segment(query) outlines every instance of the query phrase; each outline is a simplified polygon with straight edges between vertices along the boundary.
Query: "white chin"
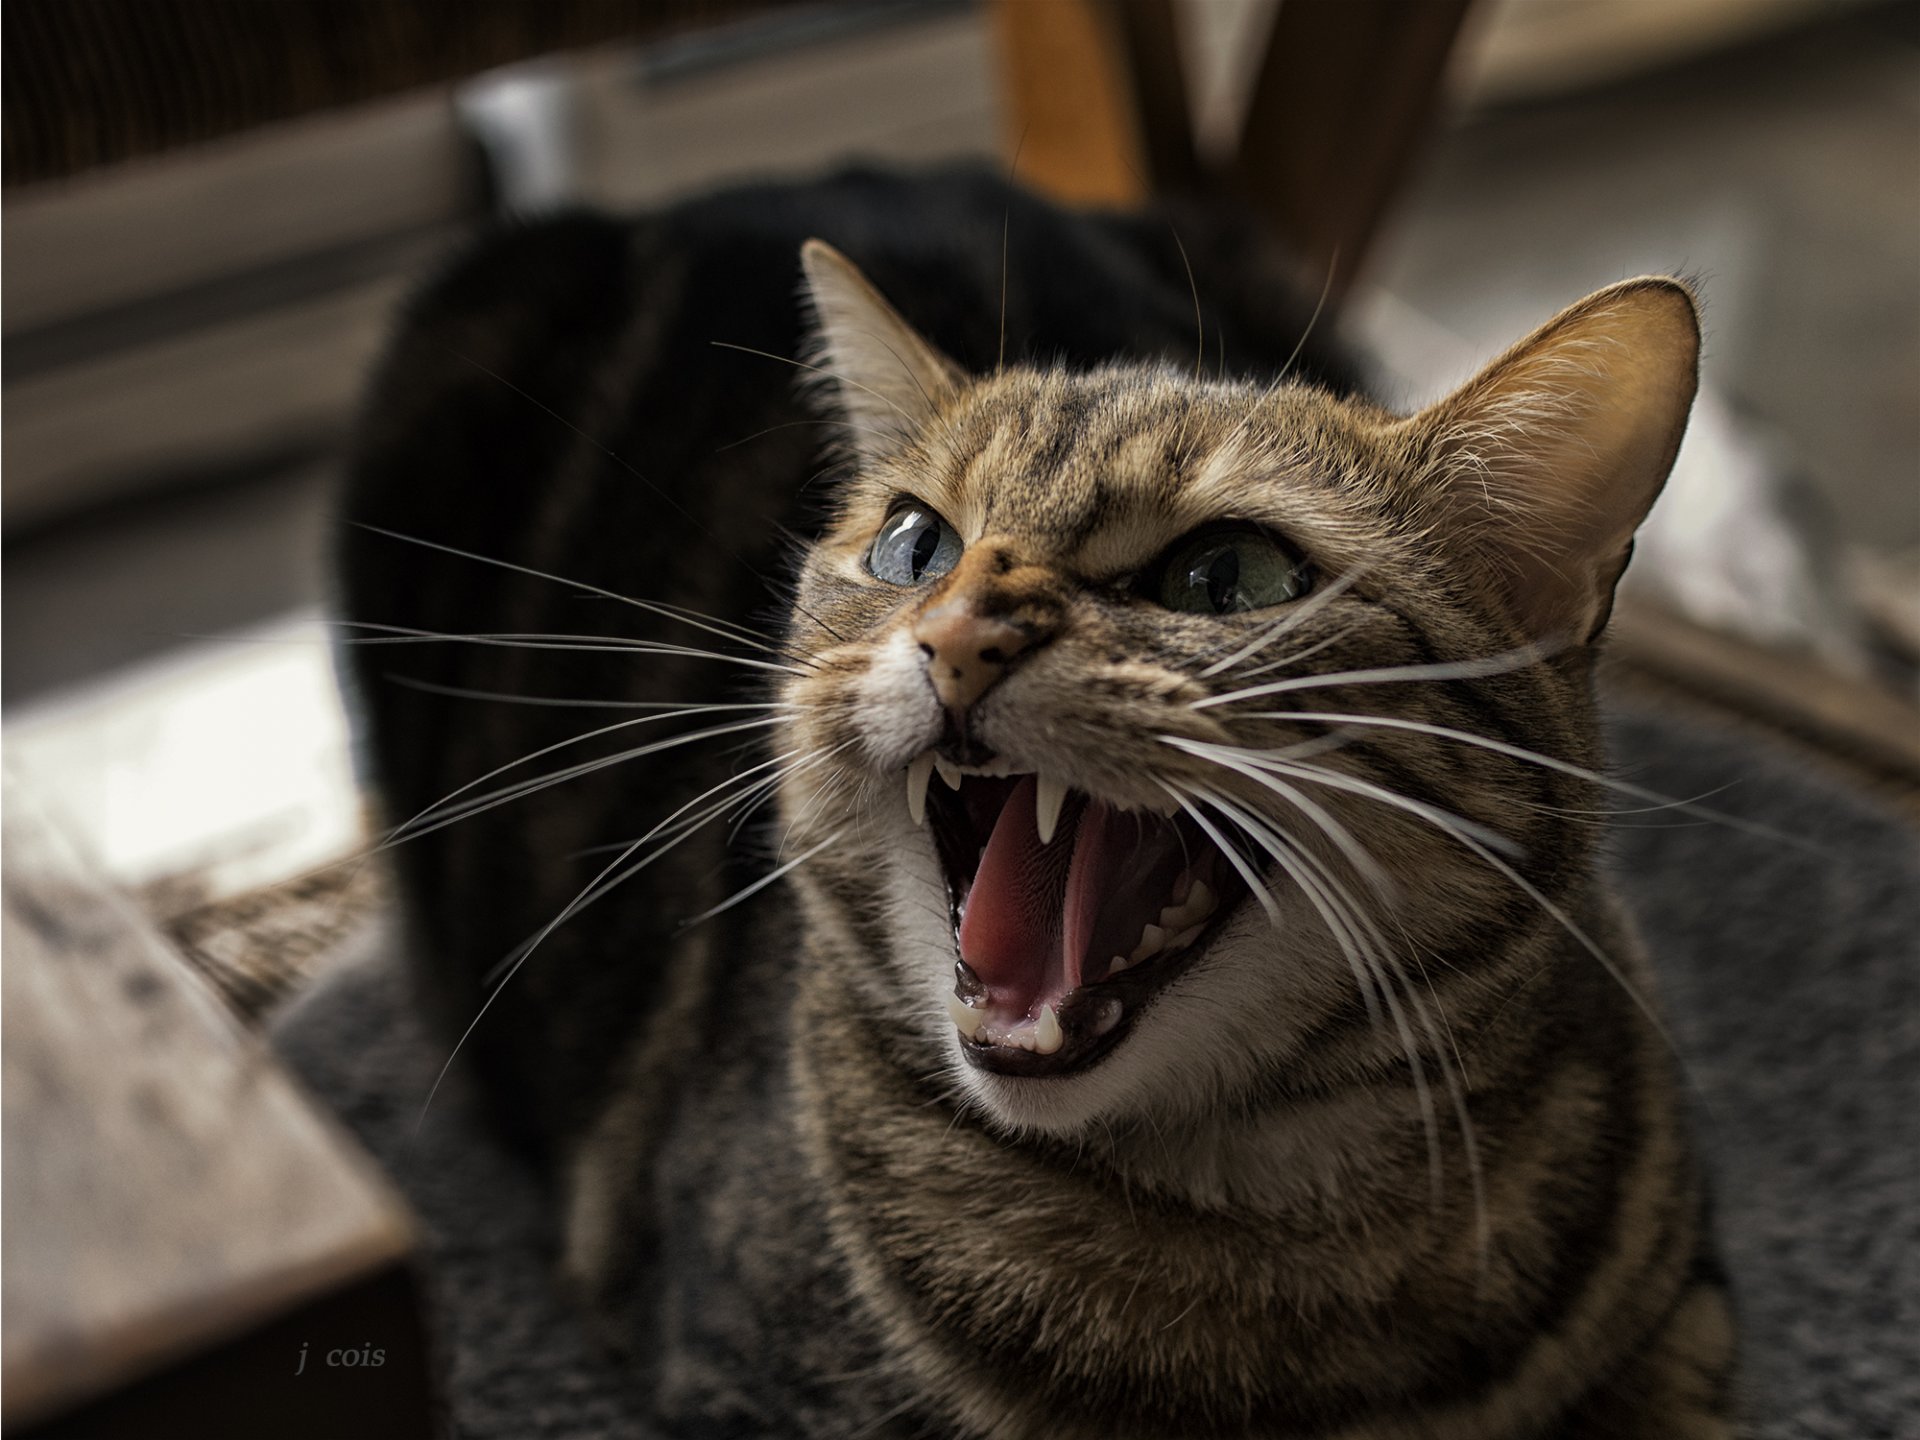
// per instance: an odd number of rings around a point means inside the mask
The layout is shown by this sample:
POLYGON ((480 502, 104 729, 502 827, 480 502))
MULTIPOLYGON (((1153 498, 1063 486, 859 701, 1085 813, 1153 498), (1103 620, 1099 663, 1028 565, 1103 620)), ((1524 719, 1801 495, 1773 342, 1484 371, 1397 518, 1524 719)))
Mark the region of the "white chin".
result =
POLYGON ((1033 1134, 1065 1139, 1074 1138, 1111 1117, 1117 1098, 1112 1083, 1102 1083, 1101 1069, 1119 1057, 1110 1055, 1084 1073, 1043 1077, 1023 1077, 976 1070, 961 1056, 956 1039, 955 1058, 966 1077, 965 1083, 972 1101, 996 1128, 1015 1134, 1033 1134))

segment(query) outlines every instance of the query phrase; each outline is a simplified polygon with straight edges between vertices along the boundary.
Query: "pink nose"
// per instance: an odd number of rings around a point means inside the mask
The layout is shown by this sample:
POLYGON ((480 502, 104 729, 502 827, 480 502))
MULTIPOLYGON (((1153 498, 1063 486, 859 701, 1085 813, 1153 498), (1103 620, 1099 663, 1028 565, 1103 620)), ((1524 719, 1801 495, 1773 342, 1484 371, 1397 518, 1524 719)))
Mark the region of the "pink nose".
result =
POLYGON ((917 619, 912 632, 926 659, 928 673, 940 703, 955 714, 968 710, 1003 675, 1009 662, 1030 646, 1028 633, 1007 621, 978 615, 966 598, 960 597, 932 607, 917 619))

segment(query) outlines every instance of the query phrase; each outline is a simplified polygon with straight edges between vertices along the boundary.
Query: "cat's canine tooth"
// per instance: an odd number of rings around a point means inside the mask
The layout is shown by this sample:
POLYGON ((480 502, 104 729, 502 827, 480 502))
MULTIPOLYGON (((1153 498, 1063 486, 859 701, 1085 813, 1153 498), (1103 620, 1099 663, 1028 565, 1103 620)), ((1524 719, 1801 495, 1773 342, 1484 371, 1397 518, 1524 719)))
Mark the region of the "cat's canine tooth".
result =
POLYGON ((1148 924, 1143 927, 1139 942, 1128 959, 1129 964, 1140 962, 1158 953, 1163 948, 1167 930, 1160 925, 1148 924))
POLYGON ((969 1006, 956 995, 948 994, 946 1001, 948 1012, 956 1028, 969 1040, 976 1038, 986 1021, 985 1013, 969 1006))
POLYGON ((931 752, 924 752, 909 765, 906 774, 906 795, 909 814, 916 827, 924 824, 928 786, 936 759, 931 752))
POLYGON ((1034 1051, 1040 1054, 1053 1054, 1060 1049, 1064 1038, 1062 1029, 1052 1005, 1045 1005, 1042 1009, 1034 1031, 1034 1051))
POLYGON ((1041 774, 1036 779, 1036 816, 1039 838, 1043 845, 1050 844, 1056 831, 1059 817, 1067 790, 1062 782, 1041 774))
POLYGON ((963 772, 951 762, 937 755, 934 758, 934 768, 942 780, 951 790, 958 791, 962 786, 963 772))

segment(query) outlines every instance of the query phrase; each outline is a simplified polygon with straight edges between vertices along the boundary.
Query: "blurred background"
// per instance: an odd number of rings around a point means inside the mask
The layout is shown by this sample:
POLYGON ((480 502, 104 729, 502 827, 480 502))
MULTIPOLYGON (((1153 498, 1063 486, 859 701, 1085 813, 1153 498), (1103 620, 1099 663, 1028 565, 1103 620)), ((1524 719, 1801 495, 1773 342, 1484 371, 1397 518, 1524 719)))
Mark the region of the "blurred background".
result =
MULTIPOLYGON (((351 845, 360 828, 320 633, 298 628, 325 605, 324 523, 362 379, 397 302, 459 235, 489 215, 576 203, 634 208, 746 176, 819 170, 857 157, 913 166, 968 158, 1004 166, 1024 140, 1020 177, 1069 199, 1111 204, 1294 162, 1285 137, 1366 125, 1342 95, 1311 93, 1328 53, 1366 45, 1373 108, 1395 109, 1387 152, 1358 202, 1334 192, 1367 160, 1336 152, 1325 204, 1268 205, 1275 228, 1305 254, 1304 284, 1333 279, 1333 320, 1376 356, 1390 397, 1420 404, 1569 300, 1622 276, 1658 269, 1695 277, 1707 306, 1706 386, 1684 457, 1629 578, 1658 614, 1749 646, 1729 664, 1755 674, 1786 656, 1785 690, 1819 689, 1827 712, 1856 716, 1888 754, 1914 695, 1920 602, 1920 6, 1859 0, 1439 0, 1408 6, 1224 0, 1105 7, 1096 0, 815 0, 799 3, 398 6, 354 0, 259 5, 11 2, 5 9, 4 414, 4 705, 10 754, 40 773, 119 880, 143 887, 195 873, 190 898, 291 874, 351 845), (1119 57, 1103 51, 1100 14, 1133 17, 1119 57), (1380 34, 1332 34, 1364 11, 1380 34)), ((1665 623, 1638 629, 1671 668, 1693 668, 1698 648, 1665 623)))

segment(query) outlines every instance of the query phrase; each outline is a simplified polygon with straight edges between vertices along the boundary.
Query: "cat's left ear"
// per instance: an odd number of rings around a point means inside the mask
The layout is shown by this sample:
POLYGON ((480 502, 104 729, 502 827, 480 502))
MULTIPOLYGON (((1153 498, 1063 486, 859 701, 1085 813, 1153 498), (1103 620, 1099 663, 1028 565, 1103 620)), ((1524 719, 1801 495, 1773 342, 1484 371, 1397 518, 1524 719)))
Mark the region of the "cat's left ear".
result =
POLYGON ((1451 522, 1491 564, 1515 614, 1532 636, 1545 643, 1587 643, 1598 637, 1611 611, 1614 589, 1630 556, 1634 532, 1657 498, 1677 453, 1697 386, 1699 323, 1693 294, 1683 283, 1667 277, 1645 277, 1617 283, 1578 302, 1496 360, 1462 389, 1406 423, 1423 429, 1453 516, 1451 522))
POLYGON ((802 245, 801 259, 817 320, 826 373, 842 410, 855 427, 850 438, 856 450, 868 459, 891 452, 916 435, 965 381, 964 372, 910 327, 850 260, 817 237, 802 245))

